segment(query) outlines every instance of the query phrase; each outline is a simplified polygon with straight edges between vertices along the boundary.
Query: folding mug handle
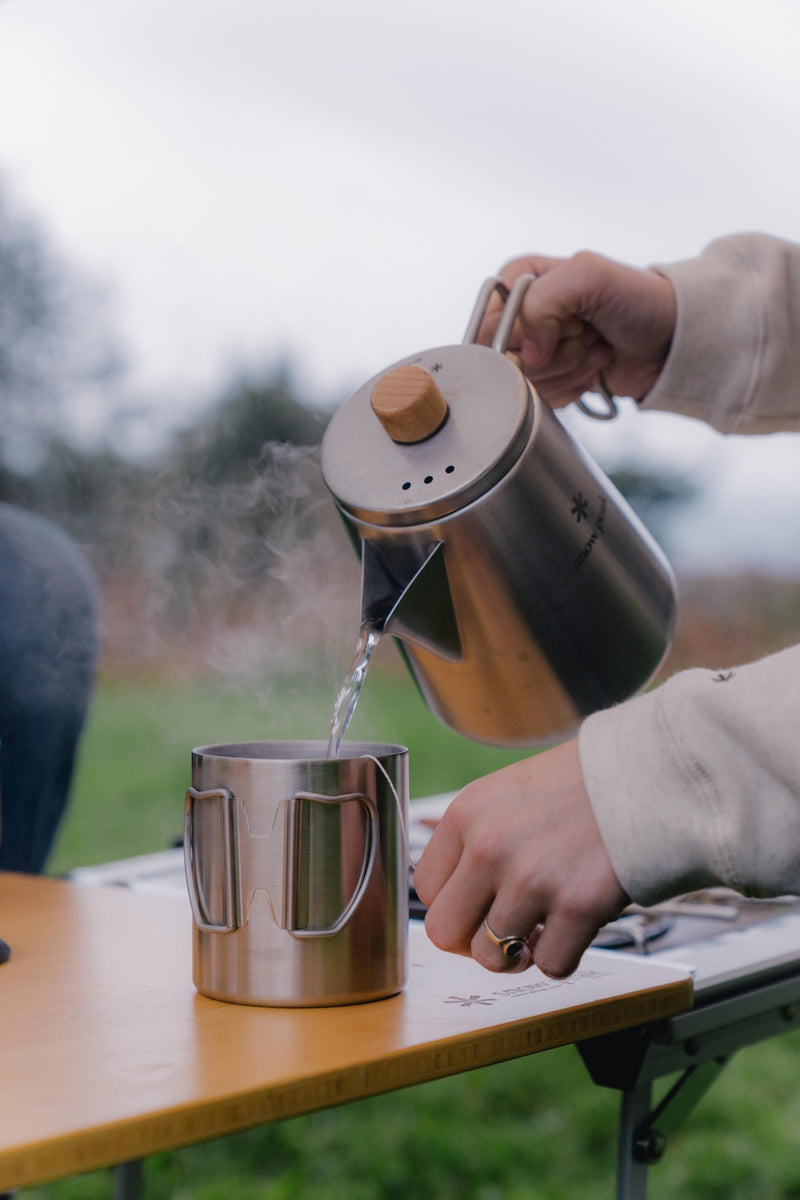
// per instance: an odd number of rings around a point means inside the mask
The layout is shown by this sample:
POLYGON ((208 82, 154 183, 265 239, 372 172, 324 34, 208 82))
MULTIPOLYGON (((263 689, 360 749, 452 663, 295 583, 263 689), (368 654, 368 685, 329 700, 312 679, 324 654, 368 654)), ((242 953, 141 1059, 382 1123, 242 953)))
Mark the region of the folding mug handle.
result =
POLYGON ((377 856, 379 819, 376 801, 363 793, 350 793, 333 796, 302 791, 287 801, 286 814, 284 901, 283 927, 295 937, 328 937, 336 934, 345 927, 362 900, 373 873, 377 856), (314 802, 329 805, 338 805, 354 801, 359 801, 367 817, 364 849, 358 883, 340 914, 330 925, 319 927, 298 927, 300 870, 300 856, 302 848, 302 815, 304 802, 314 802))
POLYGON ((239 890, 239 874, 236 844, 236 813, 235 796, 225 788, 199 791, 191 787, 186 791, 184 821, 184 860, 187 885, 194 922, 198 929, 204 932, 232 932, 241 925, 239 890), (220 805, 222 835, 220 868, 222 879, 222 889, 221 920, 215 921, 208 910, 208 903, 198 879, 197 849, 195 835, 195 807, 197 802, 218 801, 220 805))

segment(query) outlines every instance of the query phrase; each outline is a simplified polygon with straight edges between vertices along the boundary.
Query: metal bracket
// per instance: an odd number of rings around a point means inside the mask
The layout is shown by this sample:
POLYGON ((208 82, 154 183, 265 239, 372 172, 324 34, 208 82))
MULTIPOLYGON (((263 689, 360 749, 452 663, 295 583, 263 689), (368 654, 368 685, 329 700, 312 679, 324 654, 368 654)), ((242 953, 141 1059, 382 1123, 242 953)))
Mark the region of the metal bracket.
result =
POLYGON ((726 1057, 688 1067, 648 1117, 638 1125, 633 1134, 632 1143, 632 1155, 637 1162, 650 1164, 658 1161, 663 1155, 670 1137, 691 1113, 716 1080, 728 1061, 726 1057))
POLYGON ((616 1193, 616 1200, 647 1200, 649 1167, 663 1157, 670 1137, 696 1106, 712 1085, 724 1067, 728 1059, 718 1059, 688 1067, 658 1105, 652 1109, 652 1081, 648 1079, 622 1094, 618 1135, 616 1193))

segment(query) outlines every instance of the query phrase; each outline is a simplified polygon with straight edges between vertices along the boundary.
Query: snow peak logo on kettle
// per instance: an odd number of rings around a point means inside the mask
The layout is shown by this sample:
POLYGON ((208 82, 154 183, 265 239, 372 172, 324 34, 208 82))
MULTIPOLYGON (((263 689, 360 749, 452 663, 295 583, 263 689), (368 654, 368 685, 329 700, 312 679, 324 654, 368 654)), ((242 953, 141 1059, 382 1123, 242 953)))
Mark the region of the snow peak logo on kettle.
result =
MULTIPOLYGON (((587 541, 579 553, 573 560, 573 564, 576 570, 583 566, 591 554, 598 540, 605 532, 604 526, 607 507, 607 498, 603 493, 598 493, 599 511, 587 541)), ((570 511, 579 525, 582 520, 590 521, 589 502, 580 491, 572 496, 572 506, 570 511)))

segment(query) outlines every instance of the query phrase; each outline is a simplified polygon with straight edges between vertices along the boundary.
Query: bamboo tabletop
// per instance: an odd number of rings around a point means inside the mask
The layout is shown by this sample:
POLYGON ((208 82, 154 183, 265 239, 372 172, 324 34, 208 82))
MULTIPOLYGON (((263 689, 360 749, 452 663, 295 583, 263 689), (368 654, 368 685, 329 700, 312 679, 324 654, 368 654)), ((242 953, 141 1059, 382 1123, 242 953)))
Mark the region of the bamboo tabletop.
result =
POLYGON ((191 915, 183 897, 146 894, 114 887, 89 887, 63 881, 0 873, 0 934, 12 947, 12 958, 0 968, 0 1027, 3 1043, 0 1095, 0 1190, 55 1179, 512 1058, 670 1015, 692 1004, 691 981, 682 970, 607 951, 588 951, 577 973, 565 981, 550 981, 534 969, 518 976, 493 975, 471 961, 436 951, 417 922, 412 922, 410 983, 401 995, 375 1002, 338 1008, 282 1009, 225 1004, 197 994, 191 981, 191 915))

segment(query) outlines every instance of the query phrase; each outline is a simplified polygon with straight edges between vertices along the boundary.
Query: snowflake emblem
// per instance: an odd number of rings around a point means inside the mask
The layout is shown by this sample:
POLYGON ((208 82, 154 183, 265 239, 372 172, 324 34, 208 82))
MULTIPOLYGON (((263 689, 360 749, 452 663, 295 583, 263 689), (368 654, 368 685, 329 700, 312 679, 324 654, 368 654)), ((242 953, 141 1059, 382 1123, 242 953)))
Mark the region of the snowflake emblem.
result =
POLYGON ((574 515, 578 524, 584 519, 588 520, 588 502, 583 496, 582 491, 572 496, 573 505, 570 510, 571 514, 574 515))
POLYGON ((473 993, 470 997, 464 997, 452 996, 443 1002, 447 1004, 456 1004, 462 1007, 470 1007, 474 1005, 490 1005, 494 1003, 496 998, 492 997, 481 997, 473 993))

